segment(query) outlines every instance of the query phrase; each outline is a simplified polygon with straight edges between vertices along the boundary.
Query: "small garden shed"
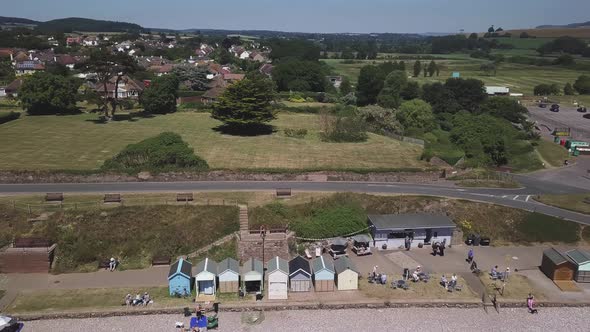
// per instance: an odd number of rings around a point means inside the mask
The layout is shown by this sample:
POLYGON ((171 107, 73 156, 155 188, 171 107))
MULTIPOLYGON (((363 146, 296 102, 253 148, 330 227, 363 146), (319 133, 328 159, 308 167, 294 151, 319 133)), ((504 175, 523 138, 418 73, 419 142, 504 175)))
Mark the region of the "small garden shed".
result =
POLYGON ((577 268, 574 274, 574 280, 577 282, 590 282, 590 253, 586 252, 579 249, 572 249, 574 250, 567 251, 566 254, 571 261, 573 261, 577 268))
POLYGON ((554 248, 551 248, 544 251, 542 260, 541 269, 544 274, 552 280, 573 280, 574 274, 576 267, 573 262, 554 248))
POLYGON ((289 265, 287 261, 277 256, 271 260, 267 264, 268 293, 268 299, 287 299, 288 297, 289 265))
POLYGON ((315 289, 315 291, 322 292, 334 291, 335 289, 334 281, 335 279, 334 264, 331 258, 328 260, 321 256, 312 261, 313 273, 313 278, 315 289))
POLYGON ((264 271, 263 264, 261 261, 251 258, 243 263, 241 275, 246 293, 254 293, 261 292, 263 288, 264 276, 264 271))
POLYGON ((336 275, 336 281, 338 291, 349 290, 358 290, 358 285, 359 273, 352 261, 347 257, 342 257, 334 262, 334 267, 336 275))
POLYGON ((239 265, 238 261, 232 258, 226 258, 218 264, 217 271, 218 280, 220 293, 237 293, 239 289, 239 280, 240 276, 239 269, 239 265))
POLYGON ((309 263, 306 259, 300 256, 298 256, 289 261, 289 271, 290 291, 295 292, 306 292, 311 290, 311 271, 309 263))
POLYGON ((206 258, 198 263, 196 267, 195 283, 196 295, 197 299, 201 295, 215 295, 216 291, 216 283, 217 263, 209 258, 206 258))
POLYGON ((169 272, 168 276, 169 288, 169 294, 172 295, 176 294, 187 295, 191 293, 192 269, 192 264, 188 261, 181 258, 172 265, 169 272))

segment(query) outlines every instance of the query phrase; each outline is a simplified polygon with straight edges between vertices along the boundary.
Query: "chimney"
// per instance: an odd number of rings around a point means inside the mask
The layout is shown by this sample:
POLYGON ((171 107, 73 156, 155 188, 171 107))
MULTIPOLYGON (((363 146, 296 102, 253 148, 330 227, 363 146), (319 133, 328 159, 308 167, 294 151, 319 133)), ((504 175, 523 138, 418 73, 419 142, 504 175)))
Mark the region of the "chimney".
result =
POLYGON ((33 60, 32 53, 29 53, 29 59, 32 60, 33 60))

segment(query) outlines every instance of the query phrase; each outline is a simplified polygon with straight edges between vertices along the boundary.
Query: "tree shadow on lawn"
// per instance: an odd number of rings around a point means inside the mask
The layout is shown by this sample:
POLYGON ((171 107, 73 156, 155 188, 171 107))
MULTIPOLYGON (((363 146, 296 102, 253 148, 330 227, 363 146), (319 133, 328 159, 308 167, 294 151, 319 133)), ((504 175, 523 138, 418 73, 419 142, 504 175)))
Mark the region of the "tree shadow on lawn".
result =
POLYGON ((136 122, 140 119, 154 118, 156 116, 153 114, 142 111, 134 112, 117 114, 116 113, 112 120, 108 120, 104 115, 100 115, 98 119, 90 119, 84 120, 96 124, 106 124, 110 122, 116 122, 123 121, 132 122, 136 122))
POLYGON ((222 134, 237 136, 251 137, 255 136, 270 135, 277 131, 275 127, 271 125, 265 124, 254 125, 244 126, 239 126, 223 124, 212 129, 222 134))

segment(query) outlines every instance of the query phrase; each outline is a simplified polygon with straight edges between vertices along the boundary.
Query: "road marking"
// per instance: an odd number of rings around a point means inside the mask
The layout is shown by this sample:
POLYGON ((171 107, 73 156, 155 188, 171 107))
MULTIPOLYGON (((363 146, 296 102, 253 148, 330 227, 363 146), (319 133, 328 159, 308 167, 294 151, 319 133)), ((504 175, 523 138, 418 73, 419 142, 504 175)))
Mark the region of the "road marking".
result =
POLYGON ((387 185, 383 184, 385 185, 377 184, 369 184, 366 186, 371 187, 399 187, 396 185, 387 185))
POLYGON ((517 195, 512 199, 515 200, 521 195, 517 195))
POLYGON ((457 191, 463 192, 467 190, 465 189, 457 189, 457 191))
POLYGON ((525 202, 528 202, 530 198, 531 195, 527 195, 525 202))
POLYGON ((506 198, 507 196, 508 195, 503 195, 502 198, 506 198))

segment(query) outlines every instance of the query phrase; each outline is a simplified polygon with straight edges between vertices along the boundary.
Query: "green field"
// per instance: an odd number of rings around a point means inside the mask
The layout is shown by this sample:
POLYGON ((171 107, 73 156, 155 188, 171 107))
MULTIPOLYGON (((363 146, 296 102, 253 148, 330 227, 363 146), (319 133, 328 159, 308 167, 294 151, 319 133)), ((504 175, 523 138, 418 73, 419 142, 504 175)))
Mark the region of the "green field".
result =
POLYGON ((221 123, 211 118, 207 113, 183 113, 113 122, 105 124, 96 122, 98 115, 86 114, 66 116, 24 116, 17 120, 0 125, 0 170, 23 170, 70 169, 74 170, 97 169, 106 160, 128 145, 156 135, 165 131, 172 131, 180 134, 211 167, 231 169, 271 168, 294 169, 391 168, 410 167, 425 167, 426 163, 418 160, 423 148, 419 146, 401 142, 382 136, 371 134, 365 143, 328 143, 321 141, 319 133, 319 119, 317 115, 281 113, 273 123, 276 129, 273 134, 251 137, 234 136, 223 134, 215 130, 221 123), (286 137, 282 130, 286 128, 306 128, 310 133, 303 139, 286 137))
MULTIPOLYGON (((480 69, 480 65, 487 62, 488 60, 471 58, 467 55, 455 55, 455 58, 446 58, 442 60, 435 60, 442 68, 438 77, 426 77, 409 78, 422 84, 443 81, 451 77, 452 72, 459 72, 463 78, 475 78, 481 80, 490 85, 508 86, 512 92, 519 93, 523 93, 527 96, 532 96, 534 86, 543 83, 551 84, 555 83, 562 86, 566 83, 573 83, 583 72, 566 68, 553 66, 537 66, 518 64, 505 63, 501 64, 495 76, 489 76, 484 74, 480 69)), ((360 61, 356 61, 352 64, 341 63, 344 60, 332 59, 323 60, 332 68, 334 72, 347 77, 355 84, 362 66, 375 62, 374 60, 360 61)), ((502 52, 509 53, 525 54, 531 51, 519 49, 520 50, 508 50, 502 52)), ((414 60, 405 60, 408 71, 408 75, 411 75, 409 71, 414 60)), ((422 60, 423 63, 428 63, 430 60, 422 60)), ((381 62, 384 60, 379 60, 376 62, 381 62)))

